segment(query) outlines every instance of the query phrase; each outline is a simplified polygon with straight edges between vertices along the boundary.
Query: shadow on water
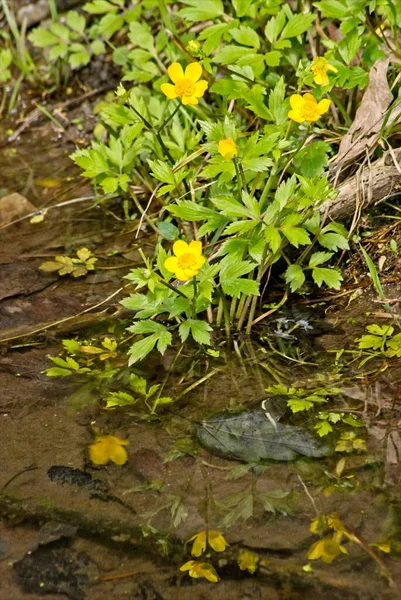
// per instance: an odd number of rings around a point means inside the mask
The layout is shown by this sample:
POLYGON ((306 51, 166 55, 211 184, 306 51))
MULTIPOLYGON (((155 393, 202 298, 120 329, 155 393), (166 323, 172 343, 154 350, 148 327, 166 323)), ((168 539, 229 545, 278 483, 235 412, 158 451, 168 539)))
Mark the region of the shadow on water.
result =
MULTIPOLYGON (((334 315, 324 307, 286 309, 256 330, 253 340, 235 339, 230 347, 217 340, 212 354, 185 346, 152 356, 142 365, 126 368, 128 314, 118 307, 122 276, 139 260, 138 245, 152 250, 152 239, 145 230, 136 241, 131 229, 117 219, 119 211, 75 206, 49 211, 41 224, 33 225, 26 219, 1 231, 1 259, 4 283, 0 305, 1 339, 5 341, 0 363, 2 392, 0 401, 1 471, 0 514, 5 518, 0 528, 0 599, 48 597, 153 599, 194 598, 246 598, 299 599, 323 592, 327 598, 396 599, 400 582, 399 558, 401 523, 400 478, 400 381, 397 366, 382 373, 380 360, 361 370, 327 351, 349 347, 363 330, 368 301, 359 305, 360 320, 357 327, 346 324, 350 314, 339 304, 334 315), (80 358, 93 373, 79 379, 45 377, 44 370, 51 366, 47 355, 59 355, 61 338, 73 338, 84 344, 96 344, 107 336, 120 342, 115 355, 103 361, 82 354, 80 358), (223 553, 209 556, 222 580, 215 586, 180 573, 179 566, 190 558, 190 546, 183 542, 204 529, 221 530, 230 545, 223 553), (96 272, 76 281, 40 272, 37 267, 51 255, 67 254, 85 244, 99 259, 96 272), (87 455, 95 434, 111 434, 129 442, 127 464, 94 466, 87 455), (135 394, 132 375, 160 388, 152 395, 139 394, 137 402, 109 410, 103 409, 111 391, 135 394), (258 555, 255 574, 238 567, 238 554, 247 549, 258 555), (115 371, 112 381, 103 375, 109 368, 115 371), (334 430, 321 437, 322 424, 334 430), (171 398, 172 403, 162 403, 159 398, 171 398)), ((47 128, 42 140, 16 145, 17 154, 2 152, 7 174, 1 184, 4 194, 19 190, 39 209, 76 197, 91 196, 58 144, 51 145, 47 128), (54 179, 58 185, 42 187, 39 180, 54 179)))

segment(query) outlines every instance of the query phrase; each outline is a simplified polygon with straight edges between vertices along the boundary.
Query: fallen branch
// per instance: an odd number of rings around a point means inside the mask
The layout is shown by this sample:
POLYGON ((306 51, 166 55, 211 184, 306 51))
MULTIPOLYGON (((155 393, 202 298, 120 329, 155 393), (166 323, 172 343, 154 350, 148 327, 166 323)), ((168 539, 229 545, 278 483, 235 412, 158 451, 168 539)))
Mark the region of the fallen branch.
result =
POLYGON ((338 195, 336 199, 327 201, 322 204, 320 208, 321 213, 331 219, 343 219, 352 215, 356 209, 359 211, 384 200, 397 193, 401 192, 401 170, 398 163, 401 161, 401 150, 387 152, 382 158, 361 168, 356 174, 342 182, 338 187, 338 195))

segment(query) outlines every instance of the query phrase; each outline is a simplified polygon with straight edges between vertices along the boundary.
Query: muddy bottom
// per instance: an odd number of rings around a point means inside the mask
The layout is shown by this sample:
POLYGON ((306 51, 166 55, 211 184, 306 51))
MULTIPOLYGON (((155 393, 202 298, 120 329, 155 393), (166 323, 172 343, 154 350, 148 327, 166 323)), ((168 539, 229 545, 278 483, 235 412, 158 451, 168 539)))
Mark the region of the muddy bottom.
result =
MULTIPOLYGON (((152 355, 144 364, 129 371, 164 386, 163 395, 177 400, 152 416, 144 405, 108 411, 101 408, 102 386, 89 388, 69 378, 48 378, 43 371, 51 366, 48 355, 58 356, 63 338, 89 340, 100 334, 118 337, 129 323, 129 314, 122 313, 118 301, 127 293, 122 276, 140 260, 137 247, 152 250, 152 238, 146 230, 136 234, 105 210, 83 202, 50 210, 42 223, 31 224, 27 218, 0 230, 0 260, 3 279, 0 304, 0 337, 3 344, 0 359, 0 517, 0 600, 17 600, 46 598, 171 600, 176 599, 301 599, 323 594, 326 599, 385 600, 400 598, 401 569, 397 551, 401 532, 400 465, 401 384, 397 364, 380 375, 380 367, 365 376, 350 368, 346 378, 327 351, 342 348, 363 331, 373 299, 368 290, 351 304, 340 298, 332 311, 328 303, 321 312, 319 328, 294 342, 274 342, 274 325, 260 327, 253 342, 238 340, 237 350, 221 345, 218 359, 188 347, 175 361, 175 348, 163 357, 152 355), (266 396, 265 388, 280 382, 286 386, 317 377, 328 385, 338 385, 343 389, 328 405, 330 410, 351 411, 363 420, 367 451, 331 452, 321 458, 303 456, 287 461, 265 459, 260 465, 229 459, 200 447, 195 433, 204 418, 258 409, 266 396), (207 556, 221 577, 218 584, 191 578, 178 568, 191 558, 189 538, 207 528, 221 531, 230 545, 223 553, 207 556), (309 528, 318 515, 339 516, 349 535, 342 538, 343 552, 330 564, 307 558, 311 547, 321 538, 309 528), (57 254, 68 254, 82 246, 90 248, 99 259, 95 272, 77 280, 38 271, 39 264, 57 254), (128 461, 123 465, 94 466, 89 460, 88 449, 96 433, 111 434, 127 441, 128 461), (239 569, 238 558, 245 549, 258 554, 256 573, 239 569), (341 473, 337 464, 344 455, 346 459, 341 473)), ((0 187, 24 193, 36 208, 50 207, 75 197, 91 196, 92 191, 81 182, 64 149, 53 140, 51 128, 36 131, 35 145, 42 144, 43 152, 32 154, 32 141, 16 142, 16 155, 3 150, 1 160, 8 173, 0 187), (34 181, 57 177, 60 185, 42 189, 34 181), (52 166, 43 153, 51 148, 52 166)), ((308 418, 290 419, 287 426, 309 427, 308 418)), ((124 346, 116 362, 121 367, 126 362, 124 346)), ((307 305, 292 310, 307 311, 307 305)))

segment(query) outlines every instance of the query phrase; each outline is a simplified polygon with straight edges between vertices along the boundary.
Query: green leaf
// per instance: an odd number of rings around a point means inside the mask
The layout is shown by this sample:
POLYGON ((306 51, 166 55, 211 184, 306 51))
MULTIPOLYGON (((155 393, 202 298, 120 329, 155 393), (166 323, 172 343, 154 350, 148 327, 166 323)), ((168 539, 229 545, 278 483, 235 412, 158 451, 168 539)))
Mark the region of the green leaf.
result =
POLYGON ((260 85, 258 84, 253 86, 251 90, 243 94, 243 98, 247 103, 247 108, 253 111, 256 115, 265 120, 270 121, 273 119, 271 113, 267 107, 264 102, 264 95, 265 89, 260 85))
POLYGON ((239 81, 235 81, 231 79, 223 78, 219 79, 211 86, 210 91, 213 93, 219 94, 223 96, 228 96, 229 99, 238 99, 244 97, 248 90, 248 86, 244 83, 239 81))
POLYGON ((82 175, 86 177, 92 178, 109 171, 109 167, 105 157, 101 152, 93 149, 84 149, 82 150, 78 150, 70 156, 73 161, 84 170, 82 175))
POLYGON ((238 28, 234 28, 229 30, 229 32, 236 42, 243 45, 252 47, 256 49, 260 48, 260 40, 258 35, 256 31, 250 27, 242 25, 238 28))
POLYGON ((293 264, 289 266, 286 271, 285 275, 285 279, 286 283, 290 285, 291 292, 294 292, 300 288, 301 288, 305 281, 305 276, 302 269, 300 265, 293 264))
POLYGON ((273 119, 275 123, 279 126, 288 121, 289 99, 285 97, 285 86, 284 79, 282 76, 269 95, 269 108, 273 119))
POLYGON ((62 377, 69 376, 73 374, 73 372, 67 369, 65 369, 57 367, 51 367, 53 368, 46 369, 46 375, 50 377, 62 377))
POLYGON ((31 32, 28 36, 29 41, 33 43, 36 47, 43 48, 59 43, 59 38, 48 30, 38 27, 31 31, 31 32))
POLYGON ((114 12, 118 10, 118 8, 116 5, 106 1, 107 0, 95 0, 92 2, 84 4, 83 9, 87 12, 91 14, 102 14, 110 12, 114 12))
POLYGON ((287 404, 293 413, 301 412, 302 411, 309 410, 314 406, 313 402, 307 399, 295 398, 294 398, 287 401, 287 404))
POLYGON ((86 24, 85 16, 79 14, 77 11, 68 11, 66 18, 66 22, 69 27, 74 31, 80 34, 84 32, 86 24))
POLYGON ((267 52, 265 55, 265 61, 267 65, 268 66, 272 67, 276 67, 280 65, 281 58, 283 53, 277 50, 273 51, 267 52))
POLYGON ((283 10, 278 13, 278 15, 271 18, 267 23, 264 32, 266 37, 272 45, 276 40, 280 34, 285 24, 286 20, 286 16, 283 10))
POLYGON ((80 49, 70 54, 68 58, 68 61, 72 69, 74 69, 85 65, 90 62, 91 56, 83 44, 80 49))
POLYGON ((315 267, 328 261, 333 255, 332 253, 324 252, 316 252, 311 255, 309 262, 309 267, 315 267))
POLYGON ((307 146, 298 152, 298 153, 294 158, 294 165, 303 176, 312 178, 323 173, 325 168, 328 164, 328 153, 330 150, 330 146, 324 142, 318 141, 307 146))
POLYGON ((175 178, 172 169, 168 163, 161 160, 157 160, 151 161, 153 160, 148 159, 149 166, 151 167, 153 176, 160 181, 174 185, 176 184, 175 178))
POLYGON ((100 55, 105 53, 106 49, 106 47, 103 41, 98 39, 96 40, 92 41, 90 46, 93 53, 96 56, 100 55))
POLYGON ((134 373, 132 373, 129 378, 129 385, 134 392, 143 396, 147 396, 147 384, 146 379, 137 375, 134 373))
POLYGON ((281 245, 282 238, 281 237, 279 231, 273 224, 270 224, 265 227, 264 231, 264 235, 267 242, 272 252, 275 253, 278 251, 281 245))
POLYGON ((158 340, 158 334, 155 333, 139 341, 132 344, 128 352, 129 358, 128 364, 129 366, 139 361, 144 359, 154 348, 158 340))
POLYGON ((158 230, 168 239, 172 241, 178 239, 179 235, 179 230, 174 224, 169 221, 165 220, 166 221, 161 221, 156 223, 158 230))
POLYGON ((341 285, 342 277, 341 273, 337 269, 321 268, 317 267, 312 270, 312 275, 313 279, 320 288, 323 282, 329 287, 335 289, 340 289, 341 285))
POLYGON ((109 395, 106 401, 106 409, 113 409, 117 407, 129 406, 137 403, 137 399, 130 394, 125 392, 113 392, 109 394, 109 395))
POLYGON ((149 51, 152 55, 156 53, 153 38, 150 27, 145 23, 135 22, 131 22, 129 26, 129 32, 128 36, 131 42, 139 47, 149 51))
POLYGON ((208 57, 212 52, 218 48, 223 38, 223 35, 227 33, 232 26, 232 23, 219 23, 206 28, 200 34, 198 40, 206 40, 202 48, 204 52, 208 57))
POLYGON ((332 432, 333 428, 331 424, 327 421, 322 421, 318 423, 317 423, 314 428, 319 436, 322 437, 332 432))
POLYGON ((109 13, 102 18, 98 25, 99 29, 99 33, 106 39, 110 38, 118 31, 123 27, 124 23, 124 19, 121 15, 109 13))
POLYGON ((302 34, 308 29, 315 19, 315 15, 312 13, 299 13, 292 16, 285 26, 281 34, 280 38, 283 39, 295 37, 302 34))
MULTIPOLYGON (((186 201, 178 201, 176 205, 171 205, 166 208, 175 216, 181 219, 191 221, 207 220, 209 218, 221 218, 220 213, 191 201, 186 201)), ((227 221, 225 217, 223 223, 227 221)))
POLYGON ((243 279, 241 276, 249 273, 255 269, 256 264, 246 261, 239 261, 233 262, 229 256, 221 262, 220 281, 224 293, 234 297, 239 298, 241 294, 254 295, 259 295, 259 286, 257 282, 252 279, 243 279))
POLYGON ((294 226, 284 224, 281 228, 281 230, 284 235, 291 244, 297 248, 300 245, 307 245, 311 243, 309 234, 305 228, 299 227, 292 227, 294 226))
POLYGON ((224 213, 224 216, 231 218, 236 218, 234 217, 242 218, 250 216, 247 208, 232 197, 228 196, 216 196, 211 198, 211 202, 220 210, 224 213))
POLYGON ((252 49, 235 45, 225 45, 215 56, 213 60, 215 63, 227 65, 232 64, 236 62, 245 55, 252 53, 252 49))
POLYGON ((183 343, 188 337, 190 332, 195 341, 200 344, 210 345, 211 342, 210 337, 210 332, 213 328, 204 321, 192 319, 188 319, 182 323, 179 328, 179 334, 183 343))
POLYGON ((336 19, 343 19, 349 15, 351 7, 346 0, 323 0, 320 2, 315 2, 314 5, 323 13, 325 17, 336 19))
POLYGON ((338 249, 349 249, 348 239, 343 235, 336 233, 326 233, 324 234, 322 233, 317 236, 318 243, 325 248, 335 251, 338 249))
POLYGON ((202 0, 202 3, 197 0, 181 0, 188 8, 181 9, 177 14, 188 21, 192 22, 212 20, 224 14, 224 8, 221 0, 202 0))

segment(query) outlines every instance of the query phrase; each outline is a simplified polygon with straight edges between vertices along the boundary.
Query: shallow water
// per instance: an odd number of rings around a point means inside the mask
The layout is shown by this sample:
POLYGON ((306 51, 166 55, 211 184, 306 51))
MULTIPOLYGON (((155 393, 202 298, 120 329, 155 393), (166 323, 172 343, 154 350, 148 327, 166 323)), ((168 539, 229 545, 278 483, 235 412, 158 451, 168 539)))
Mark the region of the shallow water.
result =
MULTIPOLYGON (((315 329, 306 328, 294 339, 276 333, 282 326, 273 319, 256 331, 252 341, 237 339, 230 348, 221 342, 217 359, 191 348, 184 348, 176 359, 177 347, 162 357, 154 355, 132 371, 163 387, 163 394, 176 400, 152 417, 144 404, 108 412, 98 407, 99 389, 84 389, 67 378, 49 378, 42 372, 51 365, 47 356, 60 353, 60 339, 76 336, 83 340, 99 335, 121 335, 130 315, 118 312, 118 301, 126 291, 109 298, 122 284, 122 274, 139 261, 138 244, 151 251, 153 239, 144 231, 139 238, 105 209, 90 207, 83 202, 48 211, 42 224, 31 225, 28 218, 1 230, 1 268, 4 278, 0 308, 2 351, 0 362, 1 397, 0 402, 1 477, 0 482, 0 600, 39 598, 44 591, 50 600, 62 597, 96 599, 247 598, 296 599, 324 593, 326 598, 398 599, 401 580, 400 558, 388 555, 371 544, 401 542, 400 455, 401 388, 398 363, 383 373, 364 375, 354 367, 340 369, 326 350, 343 348, 364 330, 367 309, 373 306, 368 293, 347 306, 348 299, 308 310, 307 305, 289 309, 282 318, 294 319, 294 311, 315 329), (265 460, 261 465, 226 459, 199 446, 195 434, 203 419, 258 409, 267 395, 264 388, 278 383, 314 386, 319 375, 319 382, 342 389, 327 405, 331 410, 352 411, 366 423, 360 437, 366 439, 367 451, 316 458, 300 457, 292 461, 265 460), (190 578, 178 569, 190 556, 186 540, 205 528, 222 530, 231 547, 221 556, 212 558, 221 578, 218 585, 190 578), (317 514, 338 514, 352 539, 342 541, 347 552, 329 564, 307 559, 308 550, 320 538, 309 529, 317 514), (90 247, 99 258, 99 269, 81 280, 62 278, 37 271, 42 261, 83 245, 90 247), (95 467, 87 458, 95 430, 129 440, 127 464, 95 467), (259 554, 259 567, 254 576, 238 569, 237 560, 239 549, 248 548, 259 554), (338 462, 345 455, 345 467, 339 475, 338 462)), ((12 145, 1 149, 2 193, 20 191, 38 208, 92 195, 67 157, 73 146, 56 139, 52 128, 44 124, 12 145), (59 184, 46 188, 36 182, 54 178, 59 184)), ((311 419, 286 411, 283 422, 311 431, 311 419)), ((125 347, 115 361, 120 368, 125 362, 125 347)))

